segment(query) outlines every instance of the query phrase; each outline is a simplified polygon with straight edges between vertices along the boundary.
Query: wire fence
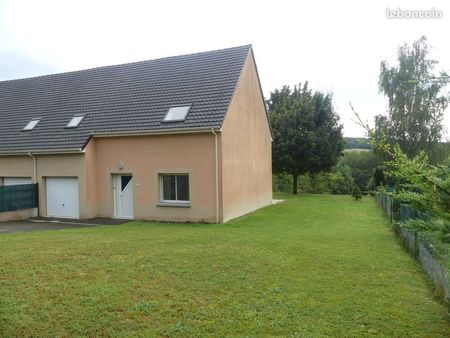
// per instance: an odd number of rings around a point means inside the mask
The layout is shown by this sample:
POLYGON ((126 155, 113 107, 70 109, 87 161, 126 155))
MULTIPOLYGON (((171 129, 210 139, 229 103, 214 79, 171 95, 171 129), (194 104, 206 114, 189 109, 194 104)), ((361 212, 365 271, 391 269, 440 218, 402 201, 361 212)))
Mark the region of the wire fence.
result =
POLYGON ((429 216, 422 212, 411 207, 410 205, 404 204, 394 198, 390 194, 382 192, 377 192, 376 197, 378 204, 382 208, 392 224, 397 236, 402 242, 406 250, 414 257, 419 260, 427 274, 434 282, 438 291, 444 298, 446 302, 448 311, 450 312, 450 271, 440 262, 444 259, 438 255, 434 249, 434 244, 429 241, 422 234, 402 226, 403 222, 410 219, 415 219, 428 220, 429 216))
POLYGON ((428 275, 434 280, 439 293, 440 293, 446 297, 447 303, 448 305, 450 301, 449 293, 450 295, 450 285, 449 272, 437 261, 432 253, 424 243, 420 239, 418 242, 418 250, 419 254, 418 258, 428 275))

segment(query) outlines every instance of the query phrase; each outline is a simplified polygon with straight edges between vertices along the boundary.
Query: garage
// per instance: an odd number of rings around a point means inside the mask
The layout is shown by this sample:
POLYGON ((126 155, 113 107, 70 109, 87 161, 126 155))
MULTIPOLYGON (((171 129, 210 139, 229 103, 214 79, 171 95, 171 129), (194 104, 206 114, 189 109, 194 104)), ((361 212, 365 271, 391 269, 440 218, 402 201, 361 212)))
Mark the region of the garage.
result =
POLYGON ((79 218, 79 195, 78 178, 74 177, 46 177, 47 216, 51 217, 74 218, 79 218))
POLYGON ((3 184, 4 186, 17 185, 32 184, 32 179, 29 177, 5 177, 3 180, 3 184))

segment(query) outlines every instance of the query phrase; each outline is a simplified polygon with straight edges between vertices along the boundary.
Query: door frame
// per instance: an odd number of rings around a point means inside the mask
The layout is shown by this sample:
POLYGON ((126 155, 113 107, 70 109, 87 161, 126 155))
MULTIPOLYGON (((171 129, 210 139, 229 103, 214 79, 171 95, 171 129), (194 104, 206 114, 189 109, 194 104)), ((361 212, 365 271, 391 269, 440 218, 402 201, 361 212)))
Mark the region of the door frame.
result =
POLYGON ((129 184, 133 184, 133 181, 134 177, 133 173, 111 173, 112 181, 113 204, 113 214, 112 218, 123 219, 135 219, 134 212, 134 203, 135 199, 134 192, 134 187, 132 194, 133 214, 130 218, 130 216, 118 216, 117 213, 117 200, 116 181, 116 177, 125 176, 130 176, 132 177, 129 184))
POLYGON ((44 180, 44 194, 45 200, 44 198, 45 208, 45 217, 54 218, 58 218, 77 219, 81 219, 81 203, 80 182, 80 178, 77 176, 57 176, 53 175, 51 176, 43 176, 44 180), (48 208, 48 182, 49 178, 50 180, 55 179, 75 179, 77 183, 77 197, 78 211, 77 216, 63 216, 49 215, 48 208))

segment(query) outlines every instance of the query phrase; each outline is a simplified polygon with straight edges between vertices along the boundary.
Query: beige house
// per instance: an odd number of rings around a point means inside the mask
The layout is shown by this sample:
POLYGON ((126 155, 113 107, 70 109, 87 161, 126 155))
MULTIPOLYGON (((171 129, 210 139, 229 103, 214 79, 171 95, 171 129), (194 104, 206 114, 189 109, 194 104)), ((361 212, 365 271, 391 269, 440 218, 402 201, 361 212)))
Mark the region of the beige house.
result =
MULTIPOLYGON (((46 217, 73 218, 115 217, 120 218, 172 221, 224 222, 270 204, 272 200, 271 132, 251 45, 222 50, 39 77, 0 82, 0 185, 7 184, 39 183, 39 215, 46 217)), ((20 211, 15 216, 29 216, 31 211, 20 211)))

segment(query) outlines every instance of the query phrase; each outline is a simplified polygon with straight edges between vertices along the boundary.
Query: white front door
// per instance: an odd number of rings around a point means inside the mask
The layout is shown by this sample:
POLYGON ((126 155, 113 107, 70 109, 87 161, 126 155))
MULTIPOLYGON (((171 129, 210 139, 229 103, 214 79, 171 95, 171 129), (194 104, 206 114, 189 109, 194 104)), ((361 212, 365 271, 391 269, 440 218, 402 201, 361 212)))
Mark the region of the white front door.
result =
POLYGON ((75 218, 79 218, 79 196, 78 179, 73 177, 46 177, 47 216, 52 217, 75 218))
POLYGON ((32 184, 32 179, 27 177, 5 177, 3 182, 4 186, 15 185, 21 185, 28 184, 32 184))
POLYGON ((114 175, 113 180, 113 184, 115 204, 115 217, 122 218, 134 218, 133 188, 133 180, 131 175, 114 175))

